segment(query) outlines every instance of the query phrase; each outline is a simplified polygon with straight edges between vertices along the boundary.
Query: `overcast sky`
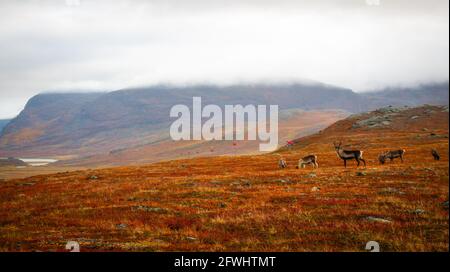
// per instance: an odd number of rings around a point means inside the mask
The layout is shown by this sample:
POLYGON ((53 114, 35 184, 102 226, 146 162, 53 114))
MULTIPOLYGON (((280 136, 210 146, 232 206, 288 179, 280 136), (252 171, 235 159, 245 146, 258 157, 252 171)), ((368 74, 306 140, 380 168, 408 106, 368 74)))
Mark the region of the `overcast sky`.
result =
POLYGON ((449 80, 449 0, 378 0, 353 0, 185 0, 181 1, 169 0, 83 0, 0 0, 0 119, 16 116, 31 96, 44 91, 79 90, 113 90, 134 86, 164 83, 179 84, 211 83, 226 84, 261 81, 274 82, 313 80, 363 91, 393 85, 411 85, 424 82, 449 80))

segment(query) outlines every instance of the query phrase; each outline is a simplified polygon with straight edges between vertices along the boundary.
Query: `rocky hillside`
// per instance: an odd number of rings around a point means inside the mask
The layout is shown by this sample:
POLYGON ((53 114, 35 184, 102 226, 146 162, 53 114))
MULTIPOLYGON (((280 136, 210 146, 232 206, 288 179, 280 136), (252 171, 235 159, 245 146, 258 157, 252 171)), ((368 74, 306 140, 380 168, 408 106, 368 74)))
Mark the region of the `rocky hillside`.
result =
POLYGON ((382 252, 399 251, 437 251, 448 252, 449 227, 448 194, 448 107, 425 106, 417 108, 386 108, 368 113, 358 114, 338 122, 316 134, 300 138, 292 149, 282 149, 276 154, 207 157, 169 161, 146 165, 67 172, 0 182, 0 251, 64 251, 67 241, 78 241, 82 251, 250 251, 290 252, 301 251, 364 251, 367 241, 378 241, 382 252), (349 162, 347 169, 336 155, 332 143, 340 139, 347 147, 363 149, 367 167, 356 168, 355 162, 349 162), (380 152, 396 148, 407 149, 403 163, 398 160, 381 165, 376 160, 380 152), (319 168, 295 169, 299 158, 312 153, 318 156, 319 168), (432 148, 441 153, 441 161, 435 161, 429 152, 432 148), (277 163, 281 155, 286 159, 288 167, 280 170, 277 163))
MULTIPOLYGON (((226 155, 259 154, 259 141, 173 141, 167 136, 156 142, 121 149, 117 149, 107 153, 102 153, 90 156, 60 161, 56 165, 61 166, 74 167, 113 166, 124 165, 143 164, 166 160, 198 157, 226 155)), ((284 144, 289 140, 312 134, 348 116, 348 112, 337 110, 317 110, 305 111, 294 109, 296 110, 284 110, 280 112, 279 119, 279 141, 280 145, 284 144)), ((166 135, 162 131, 160 135, 166 135)))
MULTIPOLYGON (((436 106, 427 105, 420 107, 387 107, 378 109, 374 111, 352 115, 342 120, 315 134, 294 140, 294 145, 291 149, 281 148, 278 152, 284 153, 299 149, 314 151, 314 147, 319 144, 327 146, 332 149, 334 141, 340 141, 345 146, 349 148, 370 149, 364 152, 373 157, 370 159, 376 162, 377 155, 384 151, 405 148, 413 148, 418 142, 422 143, 427 142, 448 142, 449 124, 449 110, 448 106, 436 106)), ((429 149, 426 156, 430 157, 429 149)), ((448 150, 442 150, 442 152, 448 153, 448 150)))
MULTIPOLYGON (((222 106, 226 104, 278 104, 281 110, 297 109, 306 110, 338 110, 355 113, 389 105, 405 105, 427 103, 448 103, 448 83, 444 84, 421 86, 416 89, 404 90, 386 90, 364 94, 358 94, 350 90, 322 84, 261 85, 240 85, 224 87, 210 86, 171 87, 161 86, 146 88, 122 90, 108 93, 60 94, 42 94, 31 99, 22 113, 7 125, 0 137, 0 156, 77 158, 120 151, 127 149, 134 149, 144 146, 154 145, 168 140, 168 128, 170 123, 169 112, 171 107, 176 104, 192 105, 192 96, 201 96, 204 105, 212 103, 222 106)), ((148 156, 155 155, 149 152, 148 156)))

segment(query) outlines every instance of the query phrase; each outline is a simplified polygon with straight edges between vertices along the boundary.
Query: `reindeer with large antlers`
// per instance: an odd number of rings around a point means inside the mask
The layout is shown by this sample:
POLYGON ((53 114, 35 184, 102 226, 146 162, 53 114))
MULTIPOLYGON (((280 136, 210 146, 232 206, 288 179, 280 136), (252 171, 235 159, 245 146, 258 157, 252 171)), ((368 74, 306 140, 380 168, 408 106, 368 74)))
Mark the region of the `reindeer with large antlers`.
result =
POLYGON ((342 142, 338 143, 334 143, 334 146, 338 157, 344 161, 344 165, 346 168, 347 162, 347 160, 353 160, 353 159, 357 161, 357 166, 359 166, 361 161, 364 163, 364 167, 366 167, 366 163, 362 156, 363 152, 364 151, 358 150, 345 150, 340 146, 342 146, 342 142))

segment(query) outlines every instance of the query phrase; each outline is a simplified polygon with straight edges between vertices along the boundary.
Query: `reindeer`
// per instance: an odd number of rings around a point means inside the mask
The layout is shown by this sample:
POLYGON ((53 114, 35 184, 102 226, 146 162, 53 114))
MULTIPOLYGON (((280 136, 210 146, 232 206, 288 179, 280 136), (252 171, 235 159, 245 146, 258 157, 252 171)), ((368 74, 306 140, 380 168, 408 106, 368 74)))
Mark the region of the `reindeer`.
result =
POLYGON ((335 149, 338 156, 338 157, 344 161, 344 165, 346 169, 347 161, 348 160, 350 160, 355 159, 357 162, 357 166, 359 166, 361 160, 364 164, 364 167, 366 167, 366 163, 362 156, 363 152, 364 151, 358 150, 346 150, 342 149, 342 142, 338 143, 340 144, 334 143, 334 145, 335 149))
POLYGON ((282 158, 280 158, 278 162, 278 165, 280 169, 282 169, 287 168, 287 164, 285 160, 282 158))
POLYGON ((438 152, 436 151, 438 150, 432 149, 431 151, 432 157, 433 155, 434 160, 438 161, 440 160, 440 156, 438 152))
POLYGON ((319 167, 317 161, 317 156, 313 154, 302 158, 299 160, 298 165, 296 168, 296 169, 305 168, 305 164, 306 165, 310 164, 313 165, 313 168, 317 168, 319 167))
POLYGON ((383 164, 386 162, 386 159, 390 159, 391 162, 393 162, 394 158, 400 158, 402 163, 403 161, 403 155, 404 155, 406 151, 403 149, 400 150, 388 151, 381 154, 380 154, 378 158, 380 163, 383 164))

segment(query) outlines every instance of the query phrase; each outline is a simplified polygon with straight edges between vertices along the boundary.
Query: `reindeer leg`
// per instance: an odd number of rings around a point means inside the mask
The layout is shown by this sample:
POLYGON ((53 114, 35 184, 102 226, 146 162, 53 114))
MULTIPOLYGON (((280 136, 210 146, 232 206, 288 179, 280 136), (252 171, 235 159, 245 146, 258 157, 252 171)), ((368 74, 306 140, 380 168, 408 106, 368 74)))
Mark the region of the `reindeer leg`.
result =
POLYGON ((348 160, 344 159, 344 165, 345 169, 347 165, 346 161, 348 160))
POLYGON ((360 160, 363 162, 365 168, 366 168, 366 164, 365 160, 361 158, 360 160))

